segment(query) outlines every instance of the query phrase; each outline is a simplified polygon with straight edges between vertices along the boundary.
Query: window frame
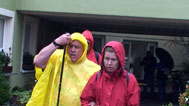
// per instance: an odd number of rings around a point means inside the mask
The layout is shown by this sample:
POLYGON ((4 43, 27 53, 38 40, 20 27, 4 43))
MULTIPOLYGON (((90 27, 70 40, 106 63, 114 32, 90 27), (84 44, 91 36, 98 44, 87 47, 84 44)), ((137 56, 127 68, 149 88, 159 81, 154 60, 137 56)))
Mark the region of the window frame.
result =
POLYGON ((3 27, 2 32, 3 30, 2 37, 2 42, 0 40, 0 43, 2 43, 2 46, 0 44, 0 51, 2 51, 4 47, 5 35, 6 24, 6 20, 5 17, 1 16, 0 15, 0 20, 3 20, 3 27))
POLYGON ((15 12, 7 9, 1 8, 0 9, 0 18, 3 19, 4 19, 4 30, 3 35, 4 33, 3 38, 3 45, 1 49, 2 49, 6 52, 9 52, 9 48, 13 48, 13 42, 14 28, 15 16, 15 12))
POLYGON ((100 54, 102 50, 105 43, 105 36, 100 35, 96 34, 93 34, 94 43, 94 47, 93 47, 95 51, 99 52, 100 54), (98 39, 102 40, 100 41, 101 45, 100 44, 100 49, 98 49, 97 45, 99 44, 99 41, 96 40, 98 39), (95 48, 96 46, 97 48, 95 48), (98 42, 98 43, 97 44, 97 42, 98 42))

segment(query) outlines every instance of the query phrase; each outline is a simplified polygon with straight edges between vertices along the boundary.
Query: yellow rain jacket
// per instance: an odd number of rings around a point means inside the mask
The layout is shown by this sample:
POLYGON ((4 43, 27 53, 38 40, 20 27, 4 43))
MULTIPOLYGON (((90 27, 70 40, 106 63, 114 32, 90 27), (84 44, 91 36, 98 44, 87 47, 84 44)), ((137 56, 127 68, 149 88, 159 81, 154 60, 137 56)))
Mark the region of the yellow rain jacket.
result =
MULTIPOLYGON (((86 57, 88 46, 86 39, 79 33, 75 33, 71 35, 72 40, 77 40, 81 42, 84 46, 84 52, 80 59, 75 63, 72 63, 70 58, 68 54, 68 52, 66 52, 63 72, 63 76, 61 90, 60 95, 59 106, 79 106, 81 105, 80 100, 80 96, 83 89, 88 81, 88 80, 95 72, 100 70, 100 66, 89 60, 86 57)), ((45 72, 41 72, 41 69, 37 68, 36 72, 38 81, 35 86, 33 90, 32 95, 29 101, 26 106, 56 106, 57 104, 58 93, 60 77, 62 61, 63 51, 61 48, 60 50, 56 50, 51 56, 48 62, 44 71, 45 72)), ((68 47, 69 46, 65 47, 68 48, 68 47)), ((67 48, 66 51, 68 51, 67 48)))

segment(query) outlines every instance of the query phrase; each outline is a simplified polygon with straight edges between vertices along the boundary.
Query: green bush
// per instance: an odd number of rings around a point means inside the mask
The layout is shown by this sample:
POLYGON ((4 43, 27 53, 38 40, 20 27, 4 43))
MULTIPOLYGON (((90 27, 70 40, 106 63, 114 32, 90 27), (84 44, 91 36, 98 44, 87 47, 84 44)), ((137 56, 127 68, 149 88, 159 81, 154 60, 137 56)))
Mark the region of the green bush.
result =
POLYGON ((16 102, 15 100, 16 104, 16 105, 25 106, 28 101, 29 101, 31 94, 31 90, 25 90, 24 88, 18 87, 14 87, 12 90, 12 96, 16 98, 16 102))
POLYGON ((8 83, 6 82, 4 74, 2 72, 2 67, 3 65, 0 61, 0 105, 5 103, 5 102, 9 101, 10 97, 10 92, 9 91, 10 87, 8 83))
POLYGON ((5 53, 3 49, 0 53, 0 61, 3 66, 8 66, 8 64, 12 62, 11 59, 11 54, 12 56, 11 52, 11 48, 9 48, 9 53, 5 53))
POLYGON ((164 106, 174 106, 172 105, 174 104, 170 103, 167 105, 161 105, 164 106))
POLYGON ((179 106, 189 106, 189 83, 187 81, 186 88, 186 92, 182 93, 183 94, 180 94, 179 98, 178 102, 179 100, 179 106))

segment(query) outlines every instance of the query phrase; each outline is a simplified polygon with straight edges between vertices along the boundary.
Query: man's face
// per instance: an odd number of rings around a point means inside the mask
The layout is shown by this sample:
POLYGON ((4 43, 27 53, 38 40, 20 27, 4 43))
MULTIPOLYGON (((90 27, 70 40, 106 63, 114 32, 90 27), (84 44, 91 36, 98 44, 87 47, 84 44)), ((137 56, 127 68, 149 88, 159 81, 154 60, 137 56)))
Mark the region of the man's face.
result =
POLYGON ((82 55, 84 51, 84 47, 83 47, 82 43, 78 42, 80 41, 75 40, 70 43, 72 44, 69 44, 68 51, 68 53, 72 62, 75 63, 79 58, 80 60, 80 58, 82 55))
POLYGON ((116 52, 111 52, 105 51, 104 58, 104 60, 103 60, 106 71, 106 72, 111 73, 115 71, 119 68, 119 62, 117 57, 115 53, 116 52))

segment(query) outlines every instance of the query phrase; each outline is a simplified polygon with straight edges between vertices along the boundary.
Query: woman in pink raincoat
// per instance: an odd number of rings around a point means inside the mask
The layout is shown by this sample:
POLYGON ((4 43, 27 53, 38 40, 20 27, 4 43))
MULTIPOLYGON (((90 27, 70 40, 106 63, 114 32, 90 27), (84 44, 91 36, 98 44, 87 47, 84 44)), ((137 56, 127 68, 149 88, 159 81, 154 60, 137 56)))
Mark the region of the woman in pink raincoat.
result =
POLYGON ((93 48, 94 46, 94 41, 92 33, 88 30, 86 30, 81 34, 87 39, 88 45, 87 58, 92 61, 96 63, 96 64, 100 64, 101 62, 101 55, 97 52, 95 52, 93 48))
POLYGON ((95 73, 90 79, 84 89, 81 96, 80 97, 82 106, 99 106, 97 105, 104 106, 139 106, 140 96, 140 89, 138 85, 137 81, 134 75, 130 74, 124 69, 125 65, 125 51, 123 46, 120 42, 114 41, 109 41, 104 47, 102 53, 102 58, 101 71, 95 73))

